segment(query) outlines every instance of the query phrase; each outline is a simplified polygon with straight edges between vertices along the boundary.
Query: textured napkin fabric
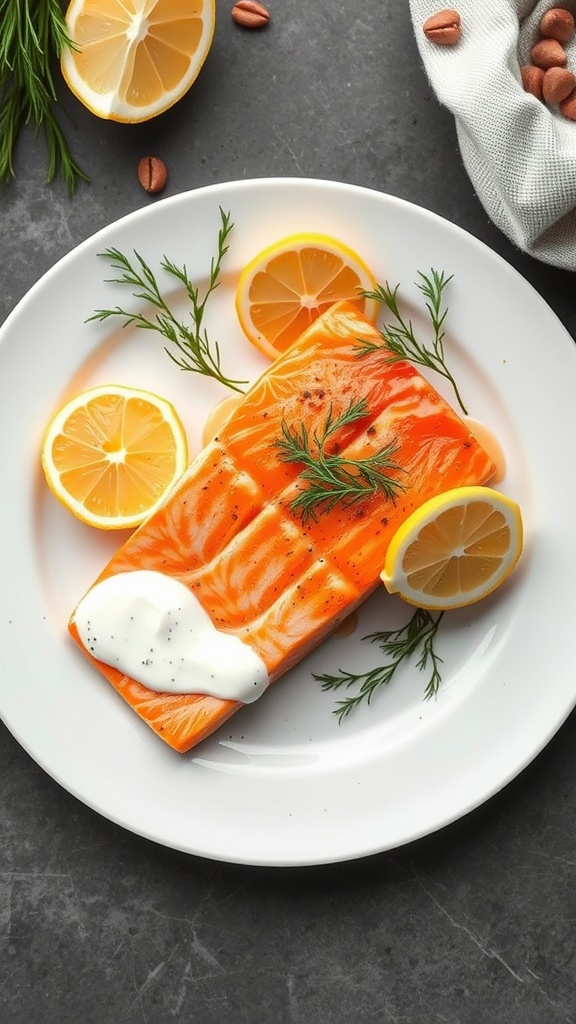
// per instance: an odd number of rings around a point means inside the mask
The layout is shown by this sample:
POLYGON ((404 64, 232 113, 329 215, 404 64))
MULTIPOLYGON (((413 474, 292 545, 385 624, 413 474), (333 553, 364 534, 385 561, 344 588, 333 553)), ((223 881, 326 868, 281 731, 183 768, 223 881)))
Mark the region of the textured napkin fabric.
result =
MULTIPOLYGON (((517 246, 538 259, 569 270, 576 271, 576 122, 565 119, 555 107, 549 107, 522 89, 519 67, 530 62, 530 48, 539 40, 539 18, 552 7, 563 7, 576 15, 576 0, 448 0, 410 0, 411 16, 421 57, 437 98, 453 113, 463 162, 479 198, 491 219, 517 246), (421 28, 426 19, 446 6, 457 10, 461 17, 463 35, 456 46, 440 46, 427 40, 421 28)), ((564 44, 568 59, 567 67, 576 73, 576 38, 564 44)))

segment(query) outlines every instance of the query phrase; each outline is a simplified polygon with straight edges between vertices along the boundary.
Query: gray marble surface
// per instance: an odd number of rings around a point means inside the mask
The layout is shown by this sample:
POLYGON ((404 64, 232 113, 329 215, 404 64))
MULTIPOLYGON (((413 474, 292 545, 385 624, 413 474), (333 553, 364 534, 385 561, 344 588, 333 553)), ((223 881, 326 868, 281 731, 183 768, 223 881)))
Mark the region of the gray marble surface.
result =
MULTIPOLYGON (((443 831, 402 849, 347 864, 290 870, 251 868, 215 863, 174 852, 132 835, 86 808, 49 778, 0 726, 0 1020, 5 1024, 159 1024, 170 1022, 316 1024, 574 1024, 576 1020, 576 720, 573 715, 524 774, 481 808, 443 831)), ((536 263, 515 250, 490 222, 477 200, 461 164, 451 117, 437 104, 422 71, 406 4, 388 0, 312 0, 269 0, 273 19, 265 32, 243 32, 230 19, 231 0, 217 0, 218 22, 213 49, 198 81, 185 99, 158 120, 132 127, 100 122, 63 91, 74 152, 92 179, 70 199, 61 183, 44 186, 44 152, 28 132, 18 151, 15 181, 0 193, 0 321, 56 260, 100 227, 153 201, 141 190, 134 171, 140 155, 158 153, 170 167, 166 196, 213 182, 270 175, 324 177, 371 187, 408 199, 454 221, 497 251, 527 278, 576 337, 573 275, 536 263)))

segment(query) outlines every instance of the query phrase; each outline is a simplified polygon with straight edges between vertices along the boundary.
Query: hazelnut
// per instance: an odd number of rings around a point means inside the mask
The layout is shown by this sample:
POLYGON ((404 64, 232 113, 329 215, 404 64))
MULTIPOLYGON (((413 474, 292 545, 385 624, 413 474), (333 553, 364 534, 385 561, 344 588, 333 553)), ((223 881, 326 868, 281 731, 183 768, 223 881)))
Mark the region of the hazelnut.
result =
POLYGON ((540 31, 543 36, 565 43, 571 38, 574 33, 575 24, 573 15, 569 11, 559 8, 552 8, 543 15, 540 24, 540 31))
POLYGON ((567 59, 566 54, 561 44, 556 40, 548 38, 541 40, 533 46, 531 53, 532 63, 546 70, 551 67, 558 66, 562 67, 566 65, 567 59))
POLYGON ((546 103, 551 104, 558 104, 567 98, 576 86, 576 76, 566 68, 552 67, 544 73, 542 85, 542 94, 546 103))
POLYGON ((559 108, 561 114, 571 120, 576 121, 576 88, 570 95, 560 103, 559 108))
POLYGON ((453 45, 457 43, 461 36, 461 21, 459 13, 452 9, 445 9, 436 13, 426 20, 423 26, 423 31, 426 37, 432 42, 441 45, 453 45))
POLYGON ((530 93, 538 99, 542 99, 543 78, 545 73, 543 69, 532 65, 524 65, 520 70, 523 87, 526 92, 530 93))
POLYGON ((137 171, 139 182, 144 189, 151 194, 160 192, 165 186, 167 179, 167 169, 164 163, 157 157, 150 156, 142 158, 139 162, 137 171))

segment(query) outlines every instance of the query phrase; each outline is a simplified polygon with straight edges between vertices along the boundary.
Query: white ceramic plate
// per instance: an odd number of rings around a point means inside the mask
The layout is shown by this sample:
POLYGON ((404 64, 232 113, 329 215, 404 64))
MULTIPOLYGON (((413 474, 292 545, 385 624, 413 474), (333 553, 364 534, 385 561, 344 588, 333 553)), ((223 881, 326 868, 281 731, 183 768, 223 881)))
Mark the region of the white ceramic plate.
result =
POLYGON ((170 847, 211 858, 250 864, 299 865, 345 860, 395 847, 435 831, 482 803, 521 771, 552 737, 576 703, 571 612, 576 566, 574 516, 573 444, 576 433, 576 347, 541 297, 512 269, 473 237, 430 213, 380 193, 330 182, 275 179, 217 185, 162 201, 103 230, 64 258, 27 295, 0 330, 0 429, 3 445, 1 522, 0 711, 9 729, 35 760, 66 789, 111 820, 170 847), (42 432, 55 409, 73 392, 104 382, 125 383, 159 391, 174 402, 189 429, 192 450, 199 448, 204 419, 226 393, 212 381, 178 371, 165 354, 158 334, 83 321, 98 307, 135 305, 128 291, 103 282, 110 270, 96 255, 108 246, 140 253, 155 268, 162 254, 187 265, 192 277, 205 282, 219 224, 219 206, 235 221, 222 283, 209 308, 208 330, 220 344, 227 373, 252 379, 267 365, 241 336, 232 304, 238 270, 260 249, 284 235, 303 230, 330 233, 359 251, 381 281, 398 282, 417 327, 425 327, 422 298, 414 283, 418 270, 440 269, 456 274, 449 291, 448 346, 450 363, 473 416, 491 427, 505 450, 507 471, 499 486, 522 503, 527 537, 522 565, 493 599, 445 617, 436 645, 443 660, 443 682, 437 700, 423 702, 424 677, 413 664, 340 726, 333 712, 336 695, 322 690, 311 674, 377 665, 378 649, 361 639, 366 633, 403 623, 411 611, 382 592, 367 602, 353 635, 332 638, 253 706, 242 711, 194 752, 181 757, 162 744, 82 657, 66 634, 67 615, 121 540, 83 526, 58 505, 45 486, 37 455, 42 432))

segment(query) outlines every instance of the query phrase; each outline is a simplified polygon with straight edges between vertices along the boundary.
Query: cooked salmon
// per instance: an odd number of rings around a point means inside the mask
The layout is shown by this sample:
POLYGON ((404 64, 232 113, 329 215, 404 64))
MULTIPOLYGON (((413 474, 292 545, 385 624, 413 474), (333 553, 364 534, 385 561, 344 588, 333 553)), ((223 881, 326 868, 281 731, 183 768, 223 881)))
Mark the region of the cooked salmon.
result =
MULTIPOLYGON (((258 652, 273 682, 326 638, 377 586, 390 538, 412 510, 442 490, 487 482, 496 470, 493 462, 462 420, 410 362, 387 359, 386 350, 372 350, 358 358, 358 339, 382 342, 379 332, 350 303, 338 303, 321 316, 253 385, 211 443, 202 450, 161 509, 142 525, 111 559, 96 582, 114 574, 136 570, 153 570, 173 577, 191 590, 218 629, 235 635, 258 652), (394 447, 398 488, 392 499, 379 490, 350 505, 336 504, 331 510, 305 519, 291 506, 304 485, 299 463, 282 461, 277 444, 284 424, 298 431, 304 425, 310 437, 321 434, 329 411, 336 417, 360 399, 365 401, 366 415, 340 428, 329 440, 348 459, 361 460, 389 445, 394 447)), ((86 655, 142 719, 176 751, 186 752, 212 733, 243 704, 201 694, 160 694, 94 658, 82 643, 72 614, 68 628, 86 655)))

